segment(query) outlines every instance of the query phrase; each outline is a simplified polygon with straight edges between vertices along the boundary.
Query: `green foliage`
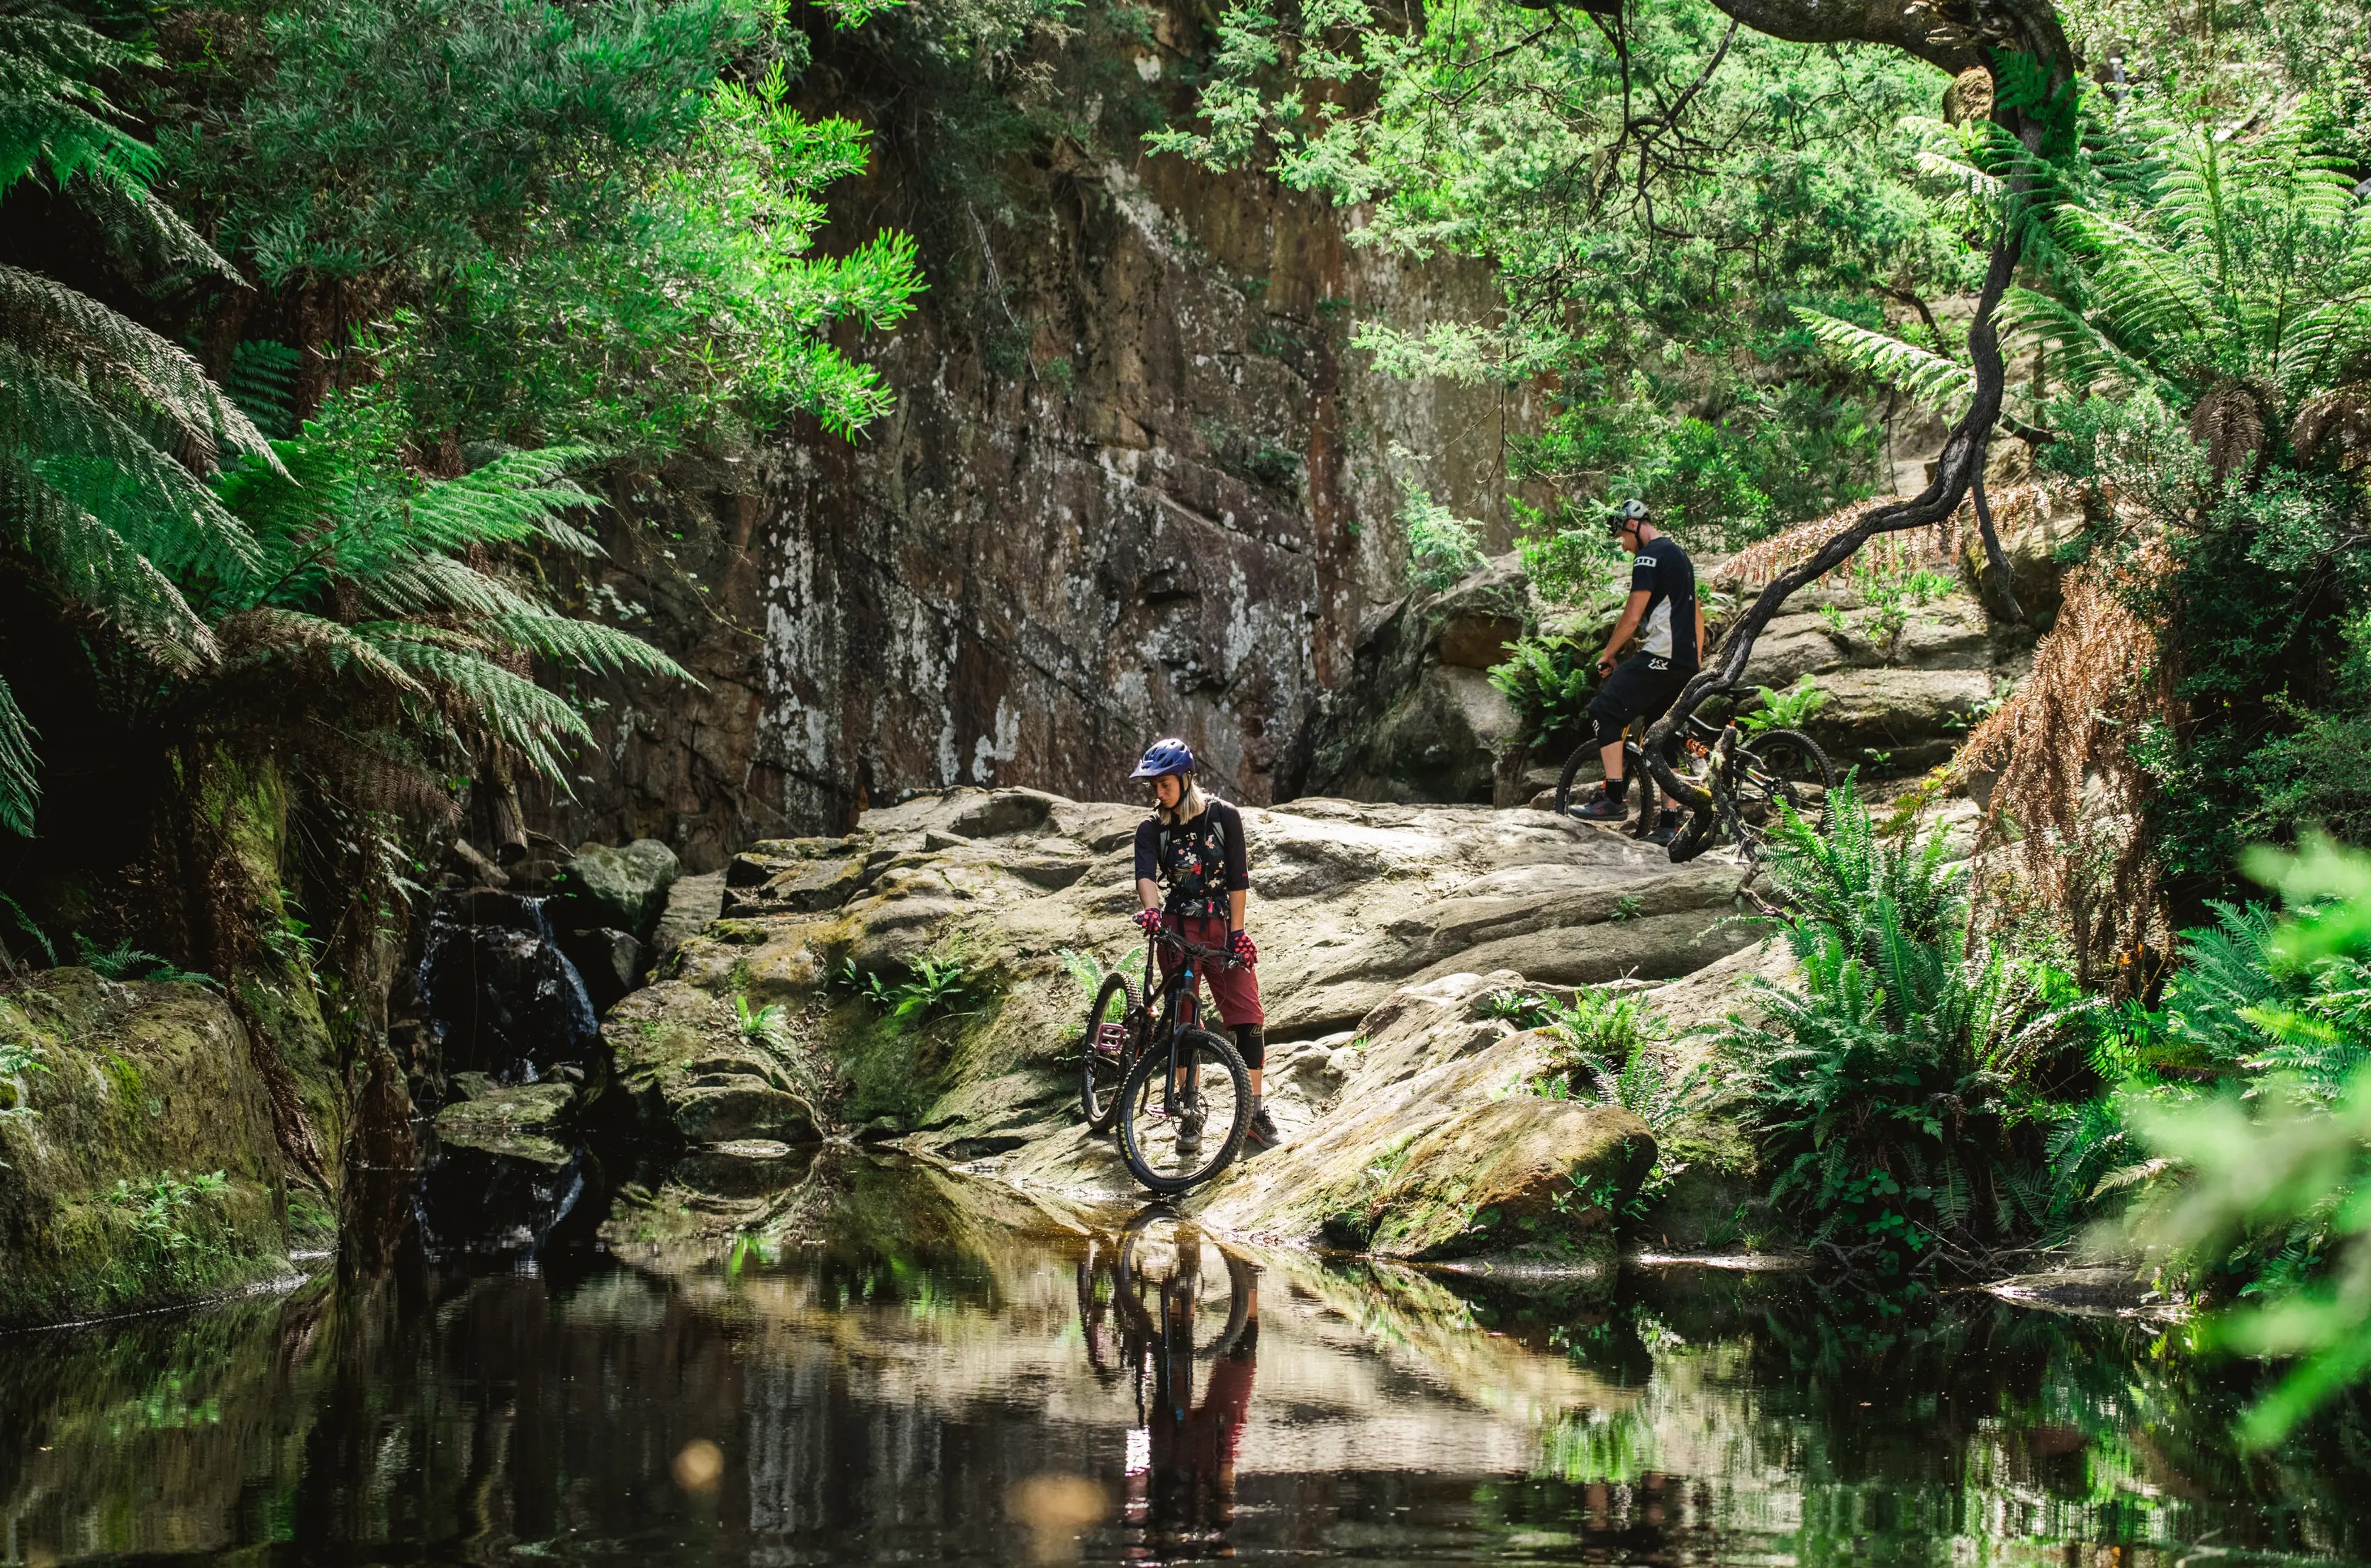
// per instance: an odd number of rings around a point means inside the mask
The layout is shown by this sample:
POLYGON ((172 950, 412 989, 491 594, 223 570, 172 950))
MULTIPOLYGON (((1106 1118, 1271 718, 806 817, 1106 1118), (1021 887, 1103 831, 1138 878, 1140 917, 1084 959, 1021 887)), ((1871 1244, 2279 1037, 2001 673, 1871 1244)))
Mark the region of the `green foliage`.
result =
POLYGON ((1056 956, 1064 973, 1079 989, 1084 997, 1091 1001, 1101 986, 1105 975, 1104 965, 1091 953, 1065 947, 1056 949, 1056 956))
POLYGON ((44 1058, 46 1053, 39 1043, 17 1039, 0 1039, 0 1121, 29 1119, 39 1113, 21 1101, 16 1081, 33 1074, 42 1074, 51 1071, 44 1058))
POLYGON ((964 1004, 978 1000, 986 989, 963 955, 953 951, 920 956, 908 967, 902 978, 885 977, 883 974, 859 972, 852 961, 844 961, 839 975, 842 984, 885 1014, 892 1026, 904 1027, 958 1014, 964 1004))
POLYGON ((656 7, 612 0, 580 6, 491 0, 338 0, 200 20, 188 85, 154 101, 165 168, 268 287, 319 296, 328 283, 362 279, 395 304, 363 345, 399 391, 414 423, 464 440, 579 441, 659 454, 686 441, 770 429, 798 412, 848 434, 889 407, 879 375, 832 346, 832 330, 894 326, 921 286, 911 241, 887 233, 830 256, 814 253, 826 185, 863 167, 863 133, 847 120, 808 121, 788 106, 788 67, 804 63, 805 44, 763 0, 694 0, 656 7))
POLYGON ((790 1032, 787 1010, 781 1003, 769 1004, 753 1009, 746 996, 736 993, 733 999, 735 1028, 742 1040, 778 1051, 787 1049, 790 1032))
POLYGON ((1487 672, 1491 684, 1506 696, 1533 729, 1532 745, 1546 745, 1557 738, 1583 732, 1587 707, 1600 681, 1593 663, 1598 650, 1570 636, 1525 637, 1509 647, 1507 658, 1487 672))
POLYGON ((1403 485, 1403 508, 1399 518, 1407 548, 1407 576, 1411 586, 1424 592, 1440 592, 1485 564, 1486 559, 1479 546, 1480 524, 1458 517, 1411 479, 1403 485))
POLYGON ((137 1257, 144 1269, 176 1286, 191 1286, 202 1282, 236 1235, 228 1220, 214 1211, 214 1202, 226 1194, 228 1184, 224 1171, 191 1175, 185 1181, 168 1170, 139 1183, 119 1179, 107 1199, 129 1218, 138 1244, 137 1257))
POLYGON ((1771 729, 1798 729, 1828 701, 1828 694, 1817 686, 1808 674, 1803 675, 1790 687, 1780 693, 1765 686, 1754 688, 1760 705, 1755 709, 1737 715, 1736 722, 1748 733, 1759 733, 1771 729))
POLYGON ((1788 811, 1766 862, 1773 885, 1791 913, 1787 940, 1804 974, 1798 989, 1757 982, 1758 1021, 1732 1013, 1718 1043, 1738 1072, 1733 1090, 1773 1171, 1770 1199, 1853 1264, 1890 1274, 2034 1237, 2053 1217, 2052 1187, 2026 1072, 2060 1024, 2030 965, 1983 941, 1968 951, 1963 873, 1948 869, 1941 829, 1899 848, 1879 838, 1849 778, 1832 796, 1833 830, 1823 836, 1788 811))
POLYGON ((2260 911, 2224 910, 2217 931, 2190 934, 2192 966, 2166 1001, 2169 1032, 2239 1069, 2240 1092, 2129 1093, 2124 1112, 2157 1158, 2147 1173, 2179 1170, 2185 1180, 2158 1182, 2154 1201, 2135 1215, 2135 1235, 2167 1258, 2169 1269, 2257 1299, 2220 1312, 2210 1323, 2211 1338, 2243 1354, 2291 1362, 2285 1377, 2247 1414, 2240 1435, 2251 1446, 2275 1442, 2308 1412, 2371 1372, 2371 858, 2321 841, 2301 857, 2260 860, 2259 872, 2281 886, 2290 909, 2277 925, 2260 911))
POLYGON ((1217 167, 1266 163, 1287 182, 1363 208, 1354 239, 1420 260, 1443 252, 1483 258, 1496 269, 1504 305, 1486 320, 1439 320, 1415 332, 1365 320, 1354 338, 1386 371, 1506 387, 1555 376, 1548 429, 1510 443, 1514 473, 1576 495, 1641 494, 1694 545, 1749 538, 1867 493, 1878 480, 1886 431, 1863 378, 1837 367, 1788 307, 1814 304, 1837 316, 1879 317, 1853 297, 1879 287, 1942 296, 1967 278, 1965 253, 1938 205, 1898 177, 1908 145, 1896 122, 1932 105, 1932 80, 1896 51, 1806 48, 1741 31, 1706 3, 1662 4, 1623 17, 1620 49, 1578 18, 1494 1, 1405 26, 1401 15, 1355 0, 1241 0, 1223 11, 1196 123, 1155 135, 1153 144, 1217 167))
POLYGON ((1615 582, 1626 566, 1626 559, 1603 528, 1565 518, 1562 525, 1551 525, 1546 514, 1519 508, 1525 523, 1517 540, 1518 555, 1532 588, 1548 601, 1577 605, 1603 593, 1615 582))
POLYGON ((190 982, 219 989, 219 983, 211 975, 183 970, 158 955, 137 949, 130 938, 120 941, 111 948, 102 949, 78 931, 72 934, 81 964, 110 980, 143 980, 159 982, 190 982))

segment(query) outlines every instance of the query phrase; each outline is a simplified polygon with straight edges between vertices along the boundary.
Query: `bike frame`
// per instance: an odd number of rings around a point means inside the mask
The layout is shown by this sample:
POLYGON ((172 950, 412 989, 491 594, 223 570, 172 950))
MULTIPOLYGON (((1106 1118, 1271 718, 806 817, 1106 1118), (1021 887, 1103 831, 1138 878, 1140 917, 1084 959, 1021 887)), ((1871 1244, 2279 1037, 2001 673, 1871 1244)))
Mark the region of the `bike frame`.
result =
POLYGON ((1149 997, 1152 993, 1158 947, 1164 942, 1182 950, 1185 960, 1162 986, 1163 1007, 1155 1028, 1169 1052, 1169 1072, 1165 1080, 1163 1115, 1175 1115, 1179 1093, 1190 1091, 1190 1085, 1180 1081, 1186 1070, 1179 1066, 1177 1045, 1180 1036, 1198 1024, 1200 967, 1197 960, 1207 959, 1232 965, 1237 962, 1227 952, 1195 943, 1165 928, 1147 940, 1143 993, 1149 997))

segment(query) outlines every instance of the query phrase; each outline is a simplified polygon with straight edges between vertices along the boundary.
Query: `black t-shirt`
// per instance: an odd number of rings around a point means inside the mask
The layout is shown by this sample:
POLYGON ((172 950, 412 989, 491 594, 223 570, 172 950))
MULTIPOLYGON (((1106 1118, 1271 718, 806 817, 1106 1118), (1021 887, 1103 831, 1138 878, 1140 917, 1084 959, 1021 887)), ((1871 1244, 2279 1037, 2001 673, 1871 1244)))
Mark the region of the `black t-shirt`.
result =
POLYGON ((1631 589, 1651 594, 1638 629, 1644 652, 1669 660, 1674 668, 1694 670, 1699 664, 1700 652, 1696 644, 1696 597, 1693 564, 1685 551, 1666 535, 1642 544, 1634 559, 1631 589))
POLYGON ((1161 882, 1171 889, 1164 905, 1167 913, 1184 917, 1226 917, 1229 913, 1229 893, 1249 889, 1248 862, 1242 819, 1236 807, 1211 798, 1201 813, 1188 823, 1165 827, 1157 813, 1141 823, 1136 832, 1134 846, 1135 879, 1161 882))

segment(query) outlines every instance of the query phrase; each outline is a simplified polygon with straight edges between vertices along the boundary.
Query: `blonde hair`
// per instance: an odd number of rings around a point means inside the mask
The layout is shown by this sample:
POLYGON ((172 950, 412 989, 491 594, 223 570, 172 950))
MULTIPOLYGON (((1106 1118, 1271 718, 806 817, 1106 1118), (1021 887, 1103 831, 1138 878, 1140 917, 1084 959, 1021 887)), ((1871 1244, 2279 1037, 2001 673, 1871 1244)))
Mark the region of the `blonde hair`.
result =
POLYGON ((1207 807, 1209 799, 1196 782, 1192 771, 1177 774, 1183 787, 1178 806, 1174 810, 1156 806, 1156 813, 1164 825, 1174 826, 1195 818, 1207 807))

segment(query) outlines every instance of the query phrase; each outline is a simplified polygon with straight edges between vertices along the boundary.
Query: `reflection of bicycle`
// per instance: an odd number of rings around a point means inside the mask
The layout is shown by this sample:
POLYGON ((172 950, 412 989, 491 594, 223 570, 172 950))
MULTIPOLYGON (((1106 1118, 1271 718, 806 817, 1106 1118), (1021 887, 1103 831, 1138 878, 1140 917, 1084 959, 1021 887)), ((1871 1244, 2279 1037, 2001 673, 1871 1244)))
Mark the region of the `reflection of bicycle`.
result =
POLYGON ((1207 1244, 1197 1228, 1156 1205, 1139 1214, 1123 1231, 1112 1266, 1112 1307, 1122 1324, 1123 1354, 1136 1400, 1139 1433, 1129 1439, 1127 1521, 1151 1532, 1168 1558, 1228 1554, 1225 1532, 1232 1520, 1236 1449, 1248 1410, 1256 1357, 1256 1272, 1249 1262, 1220 1247, 1226 1282, 1223 1297, 1215 1292, 1202 1264, 1207 1244), (1209 1368, 1197 1402, 1197 1362, 1209 1368))
POLYGON ((1164 930, 1147 944, 1144 984, 1140 991, 1121 973, 1107 974, 1094 997, 1081 1047, 1080 1090, 1082 1113, 1094 1132, 1116 1127, 1122 1157, 1139 1182, 1156 1193, 1179 1194, 1218 1175, 1239 1155, 1252 1109, 1248 1073, 1232 1043, 1198 1025, 1198 963, 1235 965, 1232 956, 1164 930), (1182 950, 1184 960, 1164 985, 1158 1023, 1141 997, 1152 997, 1156 942, 1182 950))
MULTIPOLYGON (((1831 794, 1837 780, 1831 762, 1819 745, 1798 731, 1774 728, 1748 736, 1734 723, 1717 726, 1691 714, 1676 740, 1684 757, 1702 763, 1702 772, 1683 775, 1710 792, 1719 825, 1730 841, 1752 853, 1783 823, 1782 802, 1822 834, 1832 827, 1831 794)), ((1585 765, 1599 758, 1598 747, 1585 741, 1567 759, 1556 787, 1555 808, 1559 815, 1573 815, 1575 778, 1585 765)), ((1625 744, 1625 777, 1652 788, 1652 776, 1638 744, 1625 744)), ((1641 810, 1640 833, 1654 826, 1654 813, 1641 810)), ((1704 847, 1683 842, 1674 848, 1674 859, 1691 858, 1681 851, 1704 847)))

